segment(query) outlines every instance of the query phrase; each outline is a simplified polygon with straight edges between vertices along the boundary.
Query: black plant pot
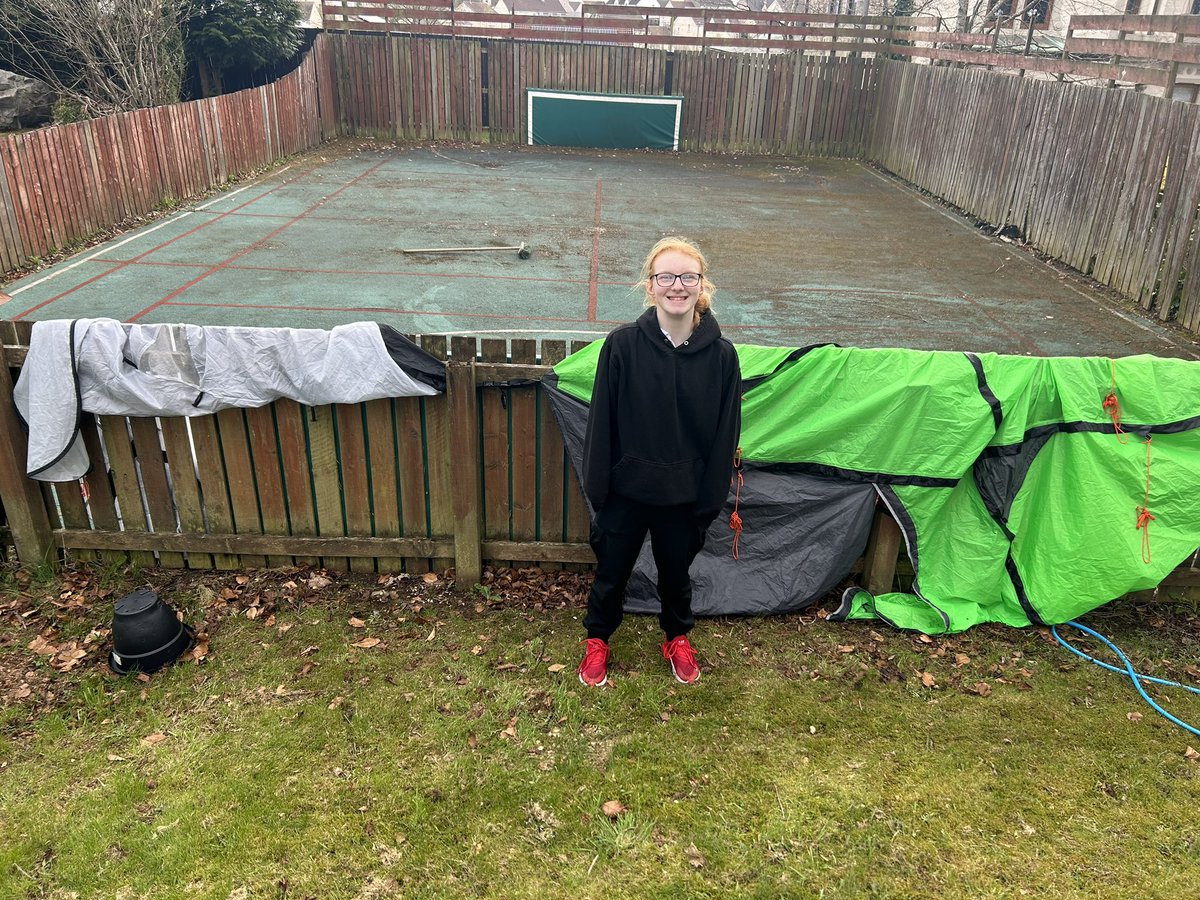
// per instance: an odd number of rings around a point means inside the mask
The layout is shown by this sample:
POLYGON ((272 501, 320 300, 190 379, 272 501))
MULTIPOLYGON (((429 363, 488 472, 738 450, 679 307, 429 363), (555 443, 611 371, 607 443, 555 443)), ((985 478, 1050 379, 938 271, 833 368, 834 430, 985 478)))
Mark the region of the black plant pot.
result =
POLYGON ((175 612, 151 590, 139 589, 118 600, 115 605, 112 627, 113 649, 109 656, 109 666, 115 672, 122 675, 134 672, 154 672, 176 659, 194 644, 194 631, 179 619, 175 612))

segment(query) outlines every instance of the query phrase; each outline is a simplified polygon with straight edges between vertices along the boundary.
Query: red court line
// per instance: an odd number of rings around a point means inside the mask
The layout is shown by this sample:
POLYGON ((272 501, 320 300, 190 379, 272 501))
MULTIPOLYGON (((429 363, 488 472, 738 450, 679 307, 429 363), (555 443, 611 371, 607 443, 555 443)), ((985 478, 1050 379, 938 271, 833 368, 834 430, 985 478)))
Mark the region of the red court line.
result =
MULTIPOLYGON (((382 277, 417 277, 458 279, 512 281, 538 283, 569 284, 590 284, 593 282, 580 279, 554 278, 526 276, 486 275, 475 273, 437 273, 396 270, 351 270, 320 268, 262 266, 252 265, 225 265, 224 269, 230 271, 246 271, 300 274, 382 277)), ((138 266, 157 267, 205 268, 210 264, 152 260, 148 261, 129 262, 138 266)), ((601 281, 595 283, 606 286, 635 287, 636 283, 601 281)), ((102 262, 116 262, 119 260, 105 259, 102 262)))
POLYGON ((170 301, 212 274, 224 268, 231 262, 252 251, 257 247, 270 240, 303 218, 309 213, 325 204, 356 183, 382 167, 389 160, 385 159, 360 174, 344 184, 337 190, 323 198, 315 204, 283 225, 224 260, 131 317, 127 321, 132 322, 136 321, 149 312, 170 301))
MULTIPOLYGON (((472 311, 429 310, 425 309, 413 310, 384 307, 344 307, 256 304, 222 304, 193 301, 171 301, 165 305, 176 307, 190 307, 228 309, 251 309, 337 313, 363 313, 397 315, 428 315, 529 322, 553 322, 577 324, 589 324, 576 318, 547 316, 518 316, 480 313, 472 311)), ((623 324, 619 321, 595 320, 594 324, 615 325, 623 324)))
POLYGON ((598 285, 599 245, 602 199, 602 179, 597 179, 596 184, 592 250, 589 279, 588 321, 596 321, 598 297, 598 285))
POLYGON ((112 268, 76 284, 72 287, 16 315, 12 319, 19 319, 71 294, 80 289, 130 265, 138 263, 146 256, 166 247, 183 238, 189 236, 229 215, 233 212, 258 201, 312 171, 309 169, 281 182, 266 192, 251 199, 229 211, 201 223, 195 227, 150 249, 128 261, 119 263, 112 268))
POLYGON ((1011 328, 983 307, 979 302, 966 292, 961 292, 960 297, 971 305, 1008 335, 1016 340, 1018 345, 1038 355, 1044 355, 1044 352, 1036 342, 1027 338, 1019 332, 1011 328))

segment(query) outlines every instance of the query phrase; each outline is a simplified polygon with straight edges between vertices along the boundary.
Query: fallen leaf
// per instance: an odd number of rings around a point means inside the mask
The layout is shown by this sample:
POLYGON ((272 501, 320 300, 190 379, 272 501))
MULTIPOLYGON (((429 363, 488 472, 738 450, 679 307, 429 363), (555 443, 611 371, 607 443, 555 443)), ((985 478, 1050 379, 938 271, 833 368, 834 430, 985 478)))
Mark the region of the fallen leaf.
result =
POLYGON ((329 704, 327 708, 331 711, 340 707, 344 701, 344 696, 336 696, 329 704))
POLYGON ((471 750, 477 749, 478 745, 478 739, 474 733, 470 733, 468 736, 468 745, 471 750))
POLYGON ((45 640, 42 636, 38 636, 28 644, 28 648, 32 650, 39 655, 52 656, 57 653, 57 647, 45 640))
POLYGON ((166 736, 163 732, 155 732, 141 739, 141 745, 149 747, 154 746, 165 740, 166 736))
POLYGON ((1143 714, 1135 711, 1127 713, 1127 719, 1132 722, 1140 722, 1143 718, 1143 714))
POLYGON ((853 652, 855 649, 855 645, 838 645, 836 649, 839 653, 846 654, 853 652))
POLYGON ((436 636, 436 627, 431 629, 429 635, 424 639, 428 642, 433 640, 436 636))
POLYGON ((516 720, 515 718, 509 720, 505 729, 500 734, 500 736, 509 739, 515 739, 517 736, 515 728, 516 720))
POLYGON ((380 644, 381 640, 375 637, 369 637, 357 642, 354 642, 350 645, 352 646, 364 649, 368 649, 376 646, 380 644))
POLYGON ((975 693, 982 697, 988 696, 992 691, 991 685, 986 682, 982 681, 978 682, 972 687, 968 689, 970 692, 975 693))
POLYGON ((917 637, 919 641, 926 644, 930 644, 934 643, 933 639, 929 635, 921 634, 917 637))
POLYGON ((366 623, 362 620, 356 617, 351 617, 348 621, 349 626, 353 628, 361 628, 365 627, 366 623))
POLYGON ((245 575, 239 575, 235 577, 235 581, 240 585, 246 585, 249 581, 249 577, 245 575))
POLYGON ((439 576, 435 573, 431 572, 423 575, 423 581, 426 583, 431 584, 435 583, 439 580, 439 576))
POLYGON ((1186 749, 1184 754, 1187 759, 1195 761, 1200 759, 1200 753, 1190 746, 1189 745, 1186 749))
POLYGON ((622 802, 618 800, 612 800, 605 802, 602 806, 602 813, 607 817, 611 819, 615 819, 624 813, 628 811, 622 802))
POLYGON ((923 685, 931 688, 937 685, 936 679, 930 672, 922 672, 920 677, 923 685))
POLYGON ((552 673, 556 673, 562 671, 567 667, 563 664, 555 664, 548 667, 548 672, 552 673))
POLYGON ((115 754, 107 754, 107 760, 111 762, 119 762, 126 761, 126 758, 115 754))

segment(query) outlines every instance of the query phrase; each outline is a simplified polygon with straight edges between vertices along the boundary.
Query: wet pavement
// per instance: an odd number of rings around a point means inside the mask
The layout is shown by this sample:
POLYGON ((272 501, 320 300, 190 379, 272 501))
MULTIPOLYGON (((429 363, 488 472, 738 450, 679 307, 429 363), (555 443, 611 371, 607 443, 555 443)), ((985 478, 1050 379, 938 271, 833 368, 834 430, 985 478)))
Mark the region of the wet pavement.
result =
POLYGON ((13 298, 0 306, 0 318, 42 319, 108 316, 129 321, 326 328, 363 319, 385 322, 407 333, 474 334, 497 337, 592 338, 639 314, 642 294, 634 285, 645 252, 662 234, 679 233, 694 239, 709 257, 717 316, 728 336, 737 342, 790 346, 832 342, 847 346, 964 350, 1032 355, 1157 355, 1200 359, 1196 342, 1141 315, 1136 308, 972 224, 884 173, 853 161, 450 146, 399 148, 342 143, 299 157, 285 166, 3 287, 13 298), (427 254, 402 252, 429 247, 516 246, 524 242, 533 252, 528 260, 511 250, 427 254))

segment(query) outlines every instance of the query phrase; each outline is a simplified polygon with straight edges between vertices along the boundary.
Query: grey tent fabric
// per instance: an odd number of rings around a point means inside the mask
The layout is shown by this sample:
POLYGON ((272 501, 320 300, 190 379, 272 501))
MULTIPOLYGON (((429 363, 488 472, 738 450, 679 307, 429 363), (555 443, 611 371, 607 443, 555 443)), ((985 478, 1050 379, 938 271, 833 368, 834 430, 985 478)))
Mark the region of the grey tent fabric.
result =
POLYGON ((43 481, 62 481, 81 477, 91 468, 79 431, 82 413, 139 416, 201 416, 232 407, 257 407, 285 397, 310 406, 337 403, 352 403, 387 397, 430 396, 445 390, 443 364, 393 331, 370 321, 338 326, 332 330, 129 324, 109 319, 47 320, 34 324, 27 358, 14 390, 14 401, 29 431, 28 475, 43 481))

